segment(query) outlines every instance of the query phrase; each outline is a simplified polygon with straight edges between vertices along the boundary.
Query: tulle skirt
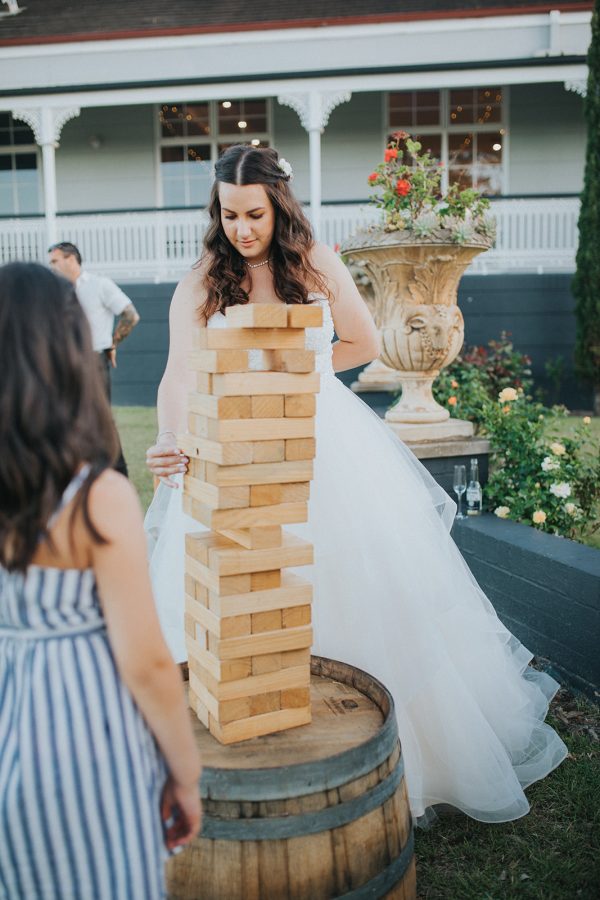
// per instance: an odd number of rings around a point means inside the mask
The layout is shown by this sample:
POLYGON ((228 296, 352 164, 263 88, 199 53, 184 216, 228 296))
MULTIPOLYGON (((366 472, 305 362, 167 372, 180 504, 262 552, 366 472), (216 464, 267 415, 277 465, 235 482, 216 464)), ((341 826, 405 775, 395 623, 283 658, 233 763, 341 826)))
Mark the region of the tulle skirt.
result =
MULTIPOLYGON (((309 504, 309 523, 285 527, 314 544, 315 564, 296 571, 313 583, 314 652, 362 668, 382 681, 394 696, 412 814, 419 824, 426 824, 435 804, 449 804, 482 822, 507 822, 528 813, 529 805, 522 789, 549 774, 567 755, 567 748, 551 727, 544 723, 549 703, 559 686, 549 675, 527 667, 533 655, 503 626, 449 535, 456 506, 428 472, 376 414, 333 375, 322 375, 316 418, 317 454, 309 504)), ((161 625, 175 659, 186 658, 183 622, 184 531, 204 529, 181 511, 181 492, 160 484, 146 518, 152 579, 161 625)))

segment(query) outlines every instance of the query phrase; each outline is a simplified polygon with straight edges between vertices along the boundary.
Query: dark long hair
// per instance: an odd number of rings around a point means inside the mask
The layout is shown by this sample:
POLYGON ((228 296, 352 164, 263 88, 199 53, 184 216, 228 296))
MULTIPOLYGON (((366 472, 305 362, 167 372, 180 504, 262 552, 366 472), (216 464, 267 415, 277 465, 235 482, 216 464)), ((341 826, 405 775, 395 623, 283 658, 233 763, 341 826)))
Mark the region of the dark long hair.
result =
POLYGON ((115 431, 92 344, 88 323, 71 284, 40 265, 32 263, 10 263, 0 268, 0 563, 9 570, 25 571, 41 539, 48 538, 48 520, 58 505, 64 490, 82 463, 90 463, 90 472, 74 503, 73 514, 80 508, 93 540, 105 542, 90 520, 88 505, 89 489, 99 474, 114 461, 117 449, 115 431))
POLYGON ((249 294, 240 286, 243 279, 250 274, 241 256, 226 237, 221 221, 221 208, 218 192, 220 182, 240 185, 261 184, 272 202, 275 214, 275 224, 270 253, 270 265, 273 275, 275 294, 284 302, 290 304, 310 304, 309 291, 316 290, 329 297, 329 291, 323 275, 311 265, 310 252, 314 242, 311 226, 289 185, 290 177, 278 166, 279 156, 274 148, 260 148, 239 144, 228 148, 219 159, 215 168, 216 179, 212 189, 208 209, 211 220, 204 239, 205 251, 199 265, 206 265, 205 276, 207 299, 201 311, 206 320, 216 311, 230 306, 249 303, 249 294))

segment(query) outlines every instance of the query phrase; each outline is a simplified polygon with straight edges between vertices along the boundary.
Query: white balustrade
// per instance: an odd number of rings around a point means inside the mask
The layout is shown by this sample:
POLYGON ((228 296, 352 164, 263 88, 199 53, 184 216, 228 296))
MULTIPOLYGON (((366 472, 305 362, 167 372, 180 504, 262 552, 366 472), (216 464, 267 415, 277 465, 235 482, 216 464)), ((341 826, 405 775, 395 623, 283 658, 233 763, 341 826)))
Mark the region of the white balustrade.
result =
MULTIPOLYGON (((120 281, 170 281, 179 279, 199 258, 207 220, 204 210, 158 210, 138 213, 102 213, 61 216, 57 218, 58 240, 70 240, 79 247, 87 269, 105 274, 120 281)), ((577 225, 579 202, 577 198, 531 198, 527 199, 500 199, 492 203, 492 212, 497 219, 498 233, 495 247, 475 260, 468 272, 480 274, 504 272, 574 272, 578 236, 577 225)), ((18 259, 44 262, 46 258, 46 232, 44 218, 0 219, 0 263, 18 259)), ((322 240, 335 248, 359 228, 376 222, 381 213, 369 204, 323 204, 321 220, 322 240)))

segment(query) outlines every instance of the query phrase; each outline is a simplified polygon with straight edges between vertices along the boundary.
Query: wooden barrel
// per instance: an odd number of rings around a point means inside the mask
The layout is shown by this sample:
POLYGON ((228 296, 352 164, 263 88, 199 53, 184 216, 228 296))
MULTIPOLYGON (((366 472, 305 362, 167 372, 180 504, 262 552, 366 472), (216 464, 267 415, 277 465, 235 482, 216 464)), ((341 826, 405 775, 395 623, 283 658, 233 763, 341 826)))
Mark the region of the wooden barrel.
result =
POLYGON ((310 725, 228 746, 221 746, 194 717, 204 768, 201 785, 204 813, 202 834, 184 852, 170 860, 167 867, 168 896, 173 900, 307 900, 386 898, 414 900, 416 893, 413 835, 392 698, 384 687, 365 672, 338 662, 313 656, 311 694, 313 720, 310 725))

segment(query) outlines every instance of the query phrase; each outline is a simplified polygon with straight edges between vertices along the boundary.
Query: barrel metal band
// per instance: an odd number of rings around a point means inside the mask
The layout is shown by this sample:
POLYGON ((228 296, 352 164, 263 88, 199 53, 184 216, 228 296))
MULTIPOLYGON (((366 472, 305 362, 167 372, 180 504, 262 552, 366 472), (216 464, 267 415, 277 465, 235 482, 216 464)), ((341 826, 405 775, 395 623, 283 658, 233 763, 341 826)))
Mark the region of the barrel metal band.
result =
POLYGON ((398 739, 395 711, 392 704, 388 714, 379 732, 367 741, 351 749, 327 758, 308 763, 302 763, 276 769, 271 768, 236 770, 205 767, 201 777, 201 798, 227 801, 252 802, 293 798, 336 788, 369 773, 383 763, 395 749, 398 739))
POLYGON ((224 819, 213 817, 205 812, 201 836, 205 838, 238 841, 273 840, 315 834, 343 826, 360 818, 380 806, 393 795, 401 781, 404 771, 403 761, 401 757, 394 770, 374 788, 353 799, 319 811, 290 816, 266 818, 224 819))
POLYGON ((390 891, 401 879, 407 871, 414 854, 414 832, 411 830, 407 843, 398 857, 386 868, 360 887, 354 890, 338 896, 337 900, 377 900, 386 896, 390 891))

